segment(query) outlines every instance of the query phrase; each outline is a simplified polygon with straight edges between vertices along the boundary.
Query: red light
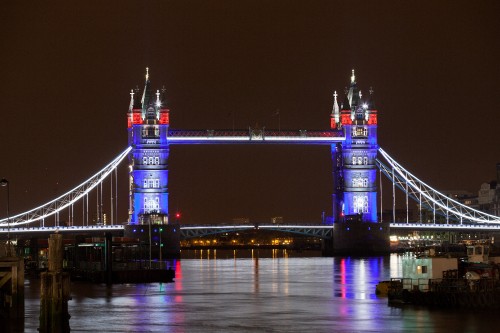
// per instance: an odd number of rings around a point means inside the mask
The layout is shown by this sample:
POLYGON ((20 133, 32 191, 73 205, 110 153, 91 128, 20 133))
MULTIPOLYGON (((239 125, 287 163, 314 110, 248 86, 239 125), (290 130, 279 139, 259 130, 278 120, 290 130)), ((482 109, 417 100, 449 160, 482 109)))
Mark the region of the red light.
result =
POLYGON ((351 117, 349 113, 343 113, 341 116, 341 123, 344 125, 351 125, 352 123, 351 117))
POLYGON ((182 216, 181 215, 180 213, 176 213, 175 215, 176 219, 178 219, 182 216))
POLYGON ((169 117, 168 108, 166 111, 162 110, 160 114, 160 118, 159 122, 160 124, 164 124, 168 125, 169 123, 169 117))
POLYGON ((372 113, 372 114, 369 115, 368 124, 369 125, 377 125, 377 115, 372 113))
POLYGON ((133 114, 133 118, 132 123, 135 124, 142 124, 142 120, 141 113, 137 112, 134 112, 133 114))

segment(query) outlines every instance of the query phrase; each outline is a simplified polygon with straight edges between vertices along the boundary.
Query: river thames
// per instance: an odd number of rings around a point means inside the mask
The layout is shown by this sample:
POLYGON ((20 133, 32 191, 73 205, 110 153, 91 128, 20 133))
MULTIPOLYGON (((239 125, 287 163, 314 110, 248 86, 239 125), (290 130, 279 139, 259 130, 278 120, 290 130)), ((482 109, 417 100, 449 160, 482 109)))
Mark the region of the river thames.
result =
MULTIPOLYGON (((320 257, 318 252, 296 252, 281 249, 277 250, 210 250, 182 251, 182 259, 172 263, 176 270, 175 282, 164 284, 127 284, 107 286, 78 282, 72 283, 72 298, 69 302, 71 332, 299 332, 486 332, 500 326, 500 319, 491 312, 475 310, 460 310, 432 309, 412 306, 398 307, 388 307, 387 298, 375 295, 375 286, 379 281, 401 276, 401 265, 402 255, 393 254, 389 256, 360 258, 348 257, 320 257)), ((26 318, 24 326, 24 332, 37 332, 39 309, 39 280, 26 280, 26 318)), ((9 330, 23 332, 21 327, 9 330)))

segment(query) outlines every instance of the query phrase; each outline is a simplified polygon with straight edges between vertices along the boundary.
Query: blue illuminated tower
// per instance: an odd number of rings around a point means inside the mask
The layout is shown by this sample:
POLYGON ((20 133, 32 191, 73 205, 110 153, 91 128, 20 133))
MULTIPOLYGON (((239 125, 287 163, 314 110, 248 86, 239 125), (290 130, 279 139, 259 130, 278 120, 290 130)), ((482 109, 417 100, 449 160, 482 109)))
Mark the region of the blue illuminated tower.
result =
POLYGON ((377 172, 376 161, 378 148, 377 137, 377 111, 374 104, 373 91, 371 87, 368 96, 364 99, 357 85, 353 69, 349 89, 346 88, 344 100, 339 108, 336 91, 334 95, 334 104, 331 119, 331 128, 343 129, 345 141, 340 144, 332 145, 333 171, 335 186, 333 197, 333 218, 336 225, 334 232, 334 251, 339 252, 345 252, 354 253, 361 248, 369 252, 384 252, 388 250, 388 226, 378 222, 377 207, 377 172))
MULTIPOLYGON (((346 216, 359 215, 364 222, 377 222, 377 209, 376 160, 378 147, 377 140, 377 112, 375 108, 371 88, 367 99, 363 101, 361 92, 358 88, 353 69, 349 88, 346 92, 341 108, 339 125, 344 129, 345 140, 341 146, 342 161, 341 159, 342 177, 339 181, 342 185, 342 194, 337 199, 338 220, 343 220, 346 216)), ((338 147, 334 147, 337 152, 338 147)))
POLYGON ((127 114, 128 122, 128 142, 132 149, 129 156, 129 224, 168 224, 168 166, 169 148, 167 140, 167 136, 169 125, 169 111, 166 107, 164 89, 153 94, 149 78, 149 73, 147 68, 144 90, 139 95, 139 89, 132 90, 129 109, 127 114))

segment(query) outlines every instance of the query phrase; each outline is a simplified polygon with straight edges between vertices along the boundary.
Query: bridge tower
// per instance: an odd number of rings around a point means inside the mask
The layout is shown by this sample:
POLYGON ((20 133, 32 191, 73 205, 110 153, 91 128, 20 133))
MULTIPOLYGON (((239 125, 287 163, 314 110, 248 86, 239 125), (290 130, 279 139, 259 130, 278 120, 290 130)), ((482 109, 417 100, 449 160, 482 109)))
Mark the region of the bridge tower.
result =
POLYGON ((374 102, 372 88, 365 99, 357 85, 355 74, 353 69, 349 89, 346 88, 343 101, 339 108, 336 91, 334 95, 334 103, 330 121, 332 129, 343 129, 345 138, 344 143, 332 145, 333 171, 335 186, 333 197, 333 218, 336 225, 334 232, 334 251, 354 253, 358 248, 366 249, 370 252, 385 252, 389 245, 388 236, 388 226, 378 223, 377 206, 377 174, 376 161, 378 148, 377 137, 377 112, 374 102))
POLYGON ((147 67, 144 88, 141 95, 138 88, 130 92, 130 106, 127 114, 128 132, 128 142, 132 149, 129 156, 129 224, 168 224, 168 166, 169 148, 167 140, 167 136, 169 125, 169 110, 166 106, 165 95, 165 89, 153 91, 149 78, 149 71, 147 67))

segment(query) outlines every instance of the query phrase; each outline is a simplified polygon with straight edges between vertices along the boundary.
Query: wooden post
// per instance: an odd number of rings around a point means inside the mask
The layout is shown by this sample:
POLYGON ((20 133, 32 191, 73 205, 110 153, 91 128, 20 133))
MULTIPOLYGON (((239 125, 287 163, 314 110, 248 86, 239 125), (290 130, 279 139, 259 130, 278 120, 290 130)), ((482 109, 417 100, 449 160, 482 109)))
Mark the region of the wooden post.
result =
POLYGON ((113 284, 112 275, 112 263, 113 259, 112 254, 112 234, 108 232, 108 233, 105 234, 105 265, 106 283, 108 286, 113 284))
POLYGON ((68 301, 70 298, 70 282, 69 273, 62 271, 63 265, 63 238, 61 234, 51 234, 49 240, 49 248, 48 271, 41 274, 41 290, 40 313, 40 323, 39 332, 46 333, 50 332, 59 333, 70 331, 69 322, 70 316, 68 312, 68 301))
POLYGON ((24 320, 24 262, 23 258, 9 256, 0 258, 0 313, 2 317, 4 316, 10 319, 20 320, 24 320))

